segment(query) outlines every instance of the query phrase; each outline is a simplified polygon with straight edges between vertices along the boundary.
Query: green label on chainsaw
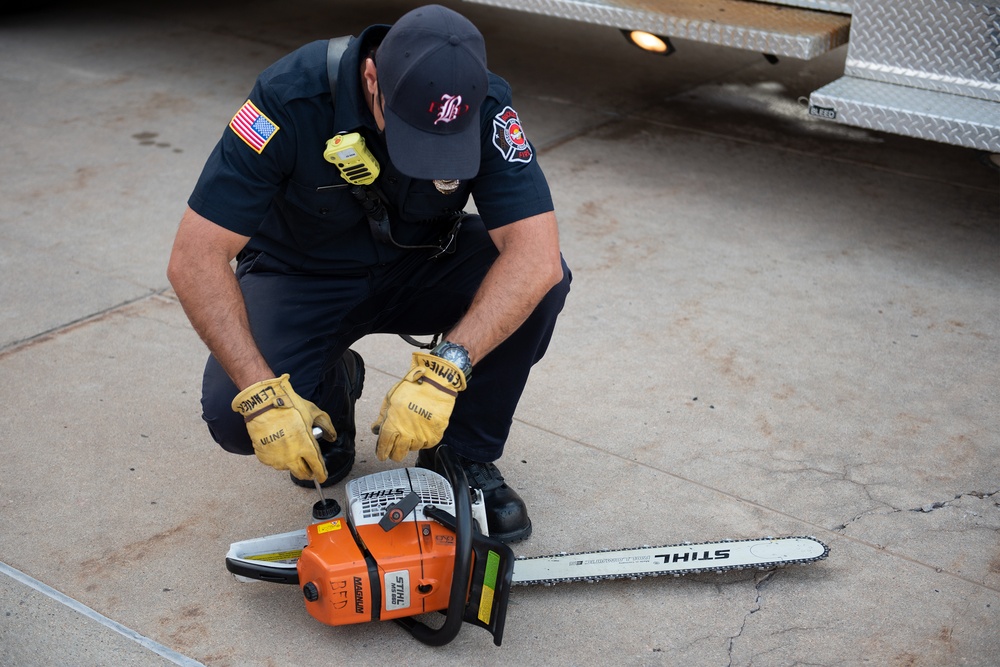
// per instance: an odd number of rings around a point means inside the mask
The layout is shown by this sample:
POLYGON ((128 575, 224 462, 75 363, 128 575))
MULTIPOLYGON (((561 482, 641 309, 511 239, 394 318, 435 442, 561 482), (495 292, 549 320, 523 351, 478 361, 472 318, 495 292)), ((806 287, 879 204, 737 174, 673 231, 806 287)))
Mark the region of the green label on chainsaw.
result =
POLYGON ((489 624, 491 619, 493 602, 496 587, 497 575, 499 570, 500 556, 494 551, 488 552, 483 584, 483 590, 479 608, 478 619, 485 624, 489 624))

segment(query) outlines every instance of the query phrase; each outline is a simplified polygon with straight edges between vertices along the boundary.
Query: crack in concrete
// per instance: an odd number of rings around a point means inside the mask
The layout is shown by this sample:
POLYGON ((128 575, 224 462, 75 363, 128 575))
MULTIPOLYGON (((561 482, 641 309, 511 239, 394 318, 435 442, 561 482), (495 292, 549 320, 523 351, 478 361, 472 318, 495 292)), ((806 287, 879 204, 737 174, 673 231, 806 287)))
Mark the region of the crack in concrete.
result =
POLYGON ((729 659, 728 667, 732 667, 733 663, 733 651, 736 640, 740 638, 744 632, 751 616, 762 610, 762 590, 776 575, 779 570, 775 569, 767 572, 757 580, 754 586, 756 593, 753 608, 748 611, 744 616, 743 621, 739 630, 736 634, 730 637, 727 651, 729 659))
MULTIPOLYGON (((927 513, 950 506, 953 503, 965 497, 975 497, 984 500, 1000 494, 1000 490, 990 492, 972 491, 956 495, 951 500, 936 502, 916 508, 910 509, 906 511, 927 513)), ((1000 507, 1000 500, 996 500, 993 505, 1000 507)))
MULTIPOLYGON (((904 509, 892 507, 887 505, 891 510, 889 514, 908 512, 930 513, 939 509, 950 507, 953 503, 967 497, 974 497, 983 500, 993 498, 1000 494, 1000 490, 994 491, 971 491, 958 494, 949 500, 932 502, 919 507, 904 509)), ((833 531, 841 531, 866 516, 877 513, 879 509, 871 509, 860 513, 841 525, 832 527, 833 531)), ((1000 508, 1000 497, 994 500, 994 506, 1000 508)))
MULTIPOLYGON (((877 488, 884 485, 878 482, 862 481, 855 478, 857 469, 868 467, 868 463, 846 464, 842 470, 821 468, 814 465, 803 465, 804 462, 796 460, 787 460, 788 462, 799 464, 799 467, 782 470, 771 467, 764 468, 768 473, 779 475, 791 475, 797 478, 806 473, 810 473, 827 478, 831 481, 849 484, 863 492, 872 503, 882 505, 893 509, 897 509, 888 504, 875 498, 870 487, 877 488)), ((875 510, 869 510, 867 513, 875 510)))

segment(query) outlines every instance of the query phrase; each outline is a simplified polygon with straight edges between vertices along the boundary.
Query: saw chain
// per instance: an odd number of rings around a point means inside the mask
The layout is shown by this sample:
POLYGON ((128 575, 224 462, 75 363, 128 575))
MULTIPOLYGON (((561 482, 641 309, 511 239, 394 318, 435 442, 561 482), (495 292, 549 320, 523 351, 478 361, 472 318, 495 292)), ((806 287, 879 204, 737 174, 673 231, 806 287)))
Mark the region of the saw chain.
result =
POLYGON ((680 577, 687 574, 716 573, 746 569, 766 570, 789 565, 811 563, 825 559, 829 554, 829 548, 814 537, 769 537, 757 539, 725 540, 695 543, 686 542, 672 545, 632 547, 618 550, 604 550, 531 557, 518 557, 514 562, 513 585, 550 585, 569 582, 595 582, 620 579, 639 579, 647 577, 668 576, 680 577))

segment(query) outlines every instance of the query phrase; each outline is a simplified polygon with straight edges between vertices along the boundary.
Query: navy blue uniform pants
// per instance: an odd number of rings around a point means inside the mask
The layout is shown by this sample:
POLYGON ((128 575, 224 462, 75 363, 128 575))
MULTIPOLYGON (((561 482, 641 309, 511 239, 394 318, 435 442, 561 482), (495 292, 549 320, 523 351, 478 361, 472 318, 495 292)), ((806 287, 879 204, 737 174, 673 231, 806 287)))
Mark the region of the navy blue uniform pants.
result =
MULTIPOLYGON (((344 378, 335 377, 344 367, 338 362, 350 345, 369 333, 428 335, 449 331, 464 314, 498 252, 478 216, 469 216, 461 227, 455 252, 429 261, 427 251, 407 252, 400 261, 354 275, 320 275, 300 273, 264 253, 243 257, 236 269, 256 343, 276 375, 288 373, 295 392, 328 412, 337 428, 339 415, 347 414, 343 392, 344 378)), ((569 289, 571 274, 564 261, 562 282, 554 286, 519 329, 476 365, 467 389, 460 393, 443 440, 462 456, 488 463, 501 457, 515 411, 532 365, 543 357, 569 289)), ((215 359, 210 356, 204 373, 202 402, 203 416, 214 439, 227 451, 243 454, 254 453, 243 419, 229 407, 238 390, 215 359)))

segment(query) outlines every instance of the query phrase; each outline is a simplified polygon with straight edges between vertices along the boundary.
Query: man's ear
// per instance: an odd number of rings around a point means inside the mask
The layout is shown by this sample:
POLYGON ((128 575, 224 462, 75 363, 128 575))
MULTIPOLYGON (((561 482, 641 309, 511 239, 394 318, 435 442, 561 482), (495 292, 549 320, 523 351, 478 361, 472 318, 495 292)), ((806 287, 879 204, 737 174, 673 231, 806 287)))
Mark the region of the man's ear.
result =
POLYGON ((363 76, 367 92, 371 95, 376 95, 378 83, 377 76, 377 71, 373 58, 366 58, 363 76))

